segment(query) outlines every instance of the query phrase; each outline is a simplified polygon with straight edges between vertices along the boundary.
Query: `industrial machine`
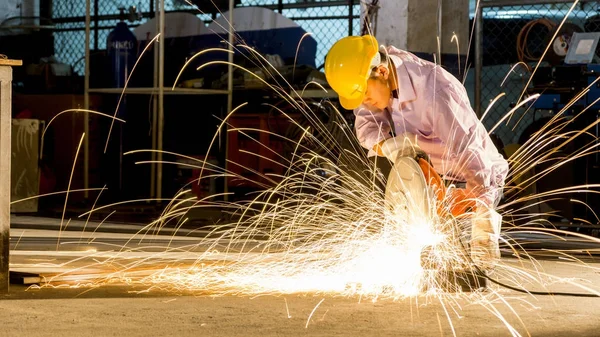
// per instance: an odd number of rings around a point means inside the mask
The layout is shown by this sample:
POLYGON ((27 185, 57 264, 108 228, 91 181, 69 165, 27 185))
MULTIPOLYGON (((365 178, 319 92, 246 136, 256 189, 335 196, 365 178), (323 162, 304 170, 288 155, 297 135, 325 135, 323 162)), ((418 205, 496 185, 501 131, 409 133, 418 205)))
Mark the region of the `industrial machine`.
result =
MULTIPOLYGON (((569 28, 557 37, 552 49, 552 57, 535 71, 531 80, 531 85, 527 90, 528 95, 539 94, 538 98, 530 105, 530 112, 533 120, 520 136, 518 143, 522 145, 553 121, 553 117, 559 114, 563 122, 567 120, 560 134, 580 134, 564 146, 562 146, 545 161, 531 170, 530 175, 541 172, 555 165, 547 174, 542 176, 535 184, 533 193, 540 194, 574 186, 582 186, 600 182, 600 159, 597 154, 591 153, 572 160, 566 160, 597 143, 600 135, 598 127, 592 127, 599 117, 600 107, 600 64, 597 64, 597 51, 600 32, 585 32, 581 30, 569 28)), ((536 206, 529 212, 552 214, 548 220, 556 225, 580 228, 578 224, 586 223, 599 224, 593 210, 600 208, 600 200, 595 193, 577 193, 573 192, 554 196, 533 202, 536 206)), ((555 148, 566 139, 558 139, 541 145, 546 152, 555 148)))

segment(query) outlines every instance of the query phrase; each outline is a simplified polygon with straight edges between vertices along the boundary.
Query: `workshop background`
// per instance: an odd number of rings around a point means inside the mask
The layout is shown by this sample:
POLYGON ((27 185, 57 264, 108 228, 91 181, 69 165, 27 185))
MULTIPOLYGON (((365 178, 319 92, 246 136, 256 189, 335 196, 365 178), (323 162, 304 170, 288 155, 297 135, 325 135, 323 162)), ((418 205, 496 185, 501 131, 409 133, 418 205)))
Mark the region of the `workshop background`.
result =
MULTIPOLYGON (((12 205, 11 212, 55 216, 64 215, 65 195, 51 193, 72 190, 67 199, 66 213, 80 214, 93 204, 104 205, 122 201, 128 202, 94 213, 99 219, 110 213, 112 219, 155 216, 183 187, 198 178, 199 170, 186 165, 190 162, 175 155, 128 151, 155 149, 203 159, 221 167, 234 159, 238 165, 227 166, 234 172, 260 181, 257 174, 282 173, 267 152, 262 159, 247 153, 259 151, 251 136, 287 157, 294 149, 262 133, 218 132, 214 147, 208 149, 221 121, 231 108, 247 102, 230 121, 233 126, 255 128, 292 137, 299 136, 297 127, 287 122, 274 106, 294 116, 301 117, 279 94, 243 71, 234 67, 230 84, 227 65, 216 64, 196 70, 199 65, 214 61, 227 61, 227 53, 215 51, 197 57, 179 76, 175 90, 170 90, 187 59, 199 51, 210 48, 227 48, 229 1, 204 1, 164 0, 137 1, 95 0, 82 1, 6 0, 0 6, 0 53, 25 63, 13 69, 13 131, 12 198, 16 200, 43 194, 52 194, 12 205), (116 112, 123 85, 123 62, 133 63, 143 51, 116 112), (164 59, 157 45, 148 42, 156 35, 161 10, 164 14, 164 59), (119 63, 110 45, 116 40, 131 46, 133 53, 119 63), (60 114, 65 110, 86 108, 123 118, 127 123, 112 122, 110 118, 81 112, 60 114), (89 133, 77 152, 84 131, 89 133), (155 163, 158 159, 176 164, 155 163)), ((429 60, 436 61, 464 82, 474 110, 481 116, 501 152, 508 157, 594 79, 598 54, 588 63, 566 64, 567 48, 573 33, 600 32, 599 2, 581 2, 574 9, 568 1, 480 1, 441 1, 412 6, 410 11, 401 12, 400 3, 381 1, 233 0, 234 39, 254 48, 275 66, 291 84, 284 92, 301 89, 311 80, 328 87, 322 71, 327 49, 340 37, 373 31, 381 43, 396 45, 429 60), (517 109, 510 118, 504 118, 516 103, 534 92, 542 94, 535 103, 517 109), (547 46, 551 46, 533 77, 532 70, 547 46), (566 17, 566 21, 558 33, 556 28, 566 17), (505 94, 491 105, 492 101, 500 94, 505 94), (371 19, 368 29, 364 17, 371 19)), ((598 156, 590 156, 561 166, 522 193, 542 192, 582 183, 597 183, 598 156)), ((593 210, 598 201, 592 193, 579 197, 571 194, 529 208, 531 212, 552 212, 552 221, 566 224, 596 222, 593 210), (578 197, 592 207, 574 201, 578 197)), ((190 186, 197 199, 227 191, 233 200, 261 187, 256 183, 215 177, 190 186)), ((586 110, 580 125, 570 125, 575 130, 597 119, 599 89, 594 85, 585 97, 569 107, 571 116, 586 110)), ((324 100, 336 102, 335 94, 310 89, 303 96, 327 122, 336 117, 324 100)), ((276 83, 240 49, 235 51, 234 62, 271 83, 276 83)), ((352 128, 353 113, 343 110, 343 116, 352 128)), ((328 125, 342 143, 344 135, 328 125)), ((598 129, 592 129, 589 137, 597 137, 598 129)))
MULTIPOLYGON (((521 0, 0 0, 0 297, 0 335, 39 336, 232 336, 304 335, 519 336, 599 336, 595 308, 599 304, 600 167, 598 115, 600 111, 600 1, 521 0), (464 83, 474 112, 482 119, 500 153, 508 159, 512 171, 497 212, 504 218, 499 239, 499 258, 485 272, 473 260, 473 227, 482 218, 459 219, 434 212, 431 220, 413 207, 434 193, 396 194, 416 203, 391 202, 382 187, 387 176, 376 170, 354 138, 354 114, 341 108, 322 71, 327 51, 341 37, 373 33, 381 44, 393 45, 441 65, 464 83), (282 174, 302 176, 280 185, 282 174), (296 165, 282 165, 293 158, 296 165)), ((426 183, 407 174, 406 181, 426 183)))

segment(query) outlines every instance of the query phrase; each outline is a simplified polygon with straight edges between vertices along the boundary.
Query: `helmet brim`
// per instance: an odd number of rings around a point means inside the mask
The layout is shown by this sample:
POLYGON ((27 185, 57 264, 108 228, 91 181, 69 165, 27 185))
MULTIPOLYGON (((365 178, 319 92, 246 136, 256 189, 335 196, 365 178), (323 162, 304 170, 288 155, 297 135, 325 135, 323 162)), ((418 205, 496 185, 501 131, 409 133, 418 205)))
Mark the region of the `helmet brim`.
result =
POLYGON ((364 99, 365 95, 364 93, 360 93, 357 97, 348 98, 339 96, 339 101, 341 105, 344 109, 351 110, 353 110, 359 107, 362 103, 364 99))

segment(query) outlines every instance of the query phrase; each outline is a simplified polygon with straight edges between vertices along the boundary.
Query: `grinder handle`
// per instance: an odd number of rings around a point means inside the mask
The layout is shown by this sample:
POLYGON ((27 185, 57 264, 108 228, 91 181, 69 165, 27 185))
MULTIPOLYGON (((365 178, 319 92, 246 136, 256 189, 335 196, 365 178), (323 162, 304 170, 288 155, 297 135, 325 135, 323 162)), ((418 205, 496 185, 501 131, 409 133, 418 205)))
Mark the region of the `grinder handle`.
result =
POLYGON ((418 163, 420 167, 424 174, 425 179, 428 185, 432 187, 435 194, 437 200, 440 202, 444 201, 445 195, 445 186, 441 178, 433 168, 429 162, 423 158, 418 158, 418 163))
POLYGON ((424 174, 425 179, 428 184, 432 188, 438 203, 437 211, 439 216, 444 216, 449 212, 455 217, 461 216, 470 211, 474 211, 477 203, 475 195, 463 189, 453 189, 446 193, 445 185, 439 174, 437 173, 429 162, 423 158, 418 158, 418 163, 424 174), (447 204, 448 207, 443 207, 447 204))

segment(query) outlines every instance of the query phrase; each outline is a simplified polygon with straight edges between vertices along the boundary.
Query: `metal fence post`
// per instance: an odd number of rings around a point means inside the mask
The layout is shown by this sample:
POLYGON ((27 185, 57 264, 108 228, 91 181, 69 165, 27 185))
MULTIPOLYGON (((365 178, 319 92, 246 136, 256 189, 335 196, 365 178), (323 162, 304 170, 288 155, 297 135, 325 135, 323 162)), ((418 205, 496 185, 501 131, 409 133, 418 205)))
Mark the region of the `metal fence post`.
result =
POLYGON ((483 17, 481 3, 477 7, 475 18, 475 53, 474 57, 475 67, 474 79, 475 84, 474 93, 474 99, 475 111, 478 117, 481 117, 481 88, 482 58, 483 26, 482 21, 483 17))
POLYGON ((349 0, 348 3, 349 3, 348 8, 348 35, 351 36, 353 35, 353 8, 354 2, 353 0, 349 0))

